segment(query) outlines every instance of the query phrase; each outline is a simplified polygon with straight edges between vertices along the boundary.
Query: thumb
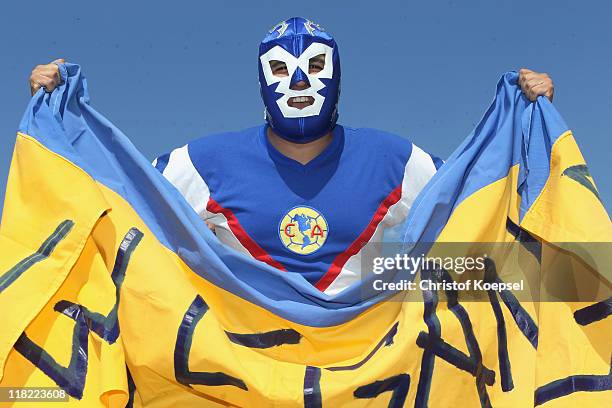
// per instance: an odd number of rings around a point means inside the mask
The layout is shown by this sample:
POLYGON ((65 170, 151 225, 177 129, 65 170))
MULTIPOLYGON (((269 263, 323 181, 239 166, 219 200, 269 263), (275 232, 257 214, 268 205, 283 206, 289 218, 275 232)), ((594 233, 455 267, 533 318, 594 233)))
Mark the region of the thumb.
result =
POLYGON ((65 59, 61 58, 57 59, 56 59, 50 63, 54 64, 61 64, 65 63, 65 59))

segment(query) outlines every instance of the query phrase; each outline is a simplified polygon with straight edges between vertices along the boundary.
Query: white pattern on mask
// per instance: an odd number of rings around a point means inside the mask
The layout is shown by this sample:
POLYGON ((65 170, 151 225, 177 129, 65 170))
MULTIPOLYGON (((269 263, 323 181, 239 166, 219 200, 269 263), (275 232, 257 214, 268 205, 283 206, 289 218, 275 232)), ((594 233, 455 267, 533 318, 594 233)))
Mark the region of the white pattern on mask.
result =
POLYGON ((332 60, 333 52, 332 48, 324 44, 314 42, 297 58, 278 45, 272 48, 260 57, 260 61, 266 81, 268 86, 279 83, 275 91, 284 95, 276 101, 282 113, 285 118, 296 118, 314 116, 319 114, 326 98, 317 92, 326 86, 319 78, 331 79, 333 75, 333 64, 332 60), (297 68, 298 66, 306 75, 310 84, 309 88, 302 90, 294 90, 290 89, 291 80, 297 68), (325 64, 323 70, 315 74, 309 74, 309 60, 314 57, 321 54, 325 54, 325 64), (313 104, 302 109, 295 108, 288 105, 289 98, 308 96, 315 98, 313 104), (289 75, 285 77, 278 77, 273 74, 270 65, 271 60, 283 61, 286 64, 289 75))

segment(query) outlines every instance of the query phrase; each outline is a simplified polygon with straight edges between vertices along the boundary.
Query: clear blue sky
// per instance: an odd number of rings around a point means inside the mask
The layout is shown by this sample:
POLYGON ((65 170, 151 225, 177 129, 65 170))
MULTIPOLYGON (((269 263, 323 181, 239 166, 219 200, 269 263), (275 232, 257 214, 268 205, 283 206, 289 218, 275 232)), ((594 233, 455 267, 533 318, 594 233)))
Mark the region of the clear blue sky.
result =
POLYGON ((257 47, 266 30, 281 19, 299 15, 315 20, 334 35, 339 44, 343 71, 340 122, 351 126, 381 128, 410 138, 418 145, 438 156, 447 157, 478 121, 491 100, 497 80, 503 72, 525 66, 550 73, 556 84, 555 104, 573 130, 608 209, 612 209, 612 32, 609 28, 612 3, 603 1, 383 1, 269 1, 215 2, 193 1, 155 2, 108 1, 94 2, 70 1, 5 2, 0 15, 0 77, 2 93, 0 113, 0 202, 3 197, 16 128, 29 97, 27 79, 33 66, 60 57, 81 64, 89 82, 92 105, 117 124, 149 159, 199 136, 261 124, 263 108, 257 84, 257 47))

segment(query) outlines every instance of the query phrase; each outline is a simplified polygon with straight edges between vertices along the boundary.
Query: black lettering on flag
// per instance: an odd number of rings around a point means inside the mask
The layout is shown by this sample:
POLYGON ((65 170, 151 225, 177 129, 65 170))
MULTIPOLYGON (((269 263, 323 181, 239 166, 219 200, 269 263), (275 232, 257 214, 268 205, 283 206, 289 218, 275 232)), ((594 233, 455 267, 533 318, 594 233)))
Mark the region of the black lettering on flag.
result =
POLYGON ((576 392, 591 392, 608 391, 612 390, 612 360, 610 371, 607 375, 577 375, 569 376, 565 378, 557 380, 538 388, 535 392, 535 406, 543 404, 551 400, 569 395, 576 392))
POLYGON ((307 366, 305 370, 304 383, 303 389, 304 399, 304 408, 322 408, 322 401, 320 385, 321 369, 318 367, 307 366))
MULTIPOLYGON (((419 379, 415 401, 415 408, 427 408, 431 385, 435 360, 435 349, 429 345, 431 342, 427 344, 419 346, 424 349, 422 357, 419 379)), ((428 333, 421 332, 427 334, 430 339, 436 339, 441 337, 441 333, 440 322, 436 314, 436 310, 438 303, 438 297, 436 292, 429 290, 422 290, 424 305, 423 319, 428 329, 428 333)), ((421 271, 421 279, 431 279, 432 275, 428 270, 421 271)))
MULTIPOLYGON (((518 328, 532 345, 534 349, 537 349, 538 341, 538 329, 537 325, 527 311, 523 308, 518 300, 511 291, 506 289, 498 293, 499 295, 511 314, 518 328)), ((495 263, 489 258, 485 259, 486 267, 485 280, 489 282, 504 283, 497 275, 495 263)))
POLYGON ((568 167, 563 171, 562 176, 566 176, 582 185, 595 195, 595 196, 601 203, 601 199, 597 190, 592 180, 590 173, 586 164, 581 164, 568 167))
MULTIPOLYGON (((78 305, 81 310, 90 330, 94 332, 109 344, 113 344, 117 339, 119 335, 118 309, 120 297, 120 291, 125 277, 128 264, 132 254, 140 242, 143 237, 143 233, 136 228, 132 227, 127 233, 121 242, 118 248, 111 277, 115 286, 115 302, 109 314, 105 316, 99 313, 91 311, 84 306, 78 305)), ((54 309, 61 312, 74 304, 66 300, 62 300, 57 303, 54 309)))
POLYGON ((574 318, 577 323, 583 326, 588 325, 595 322, 606 318, 612 314, 612 297, 605 300, 588 306, 584 308, 578 310, 574 312, 574 318))
MULTIPOLYGON (((424 309, 424 319, 430 333, 421 332, 417 340, 417 344, 424 349, 415 405, 417 407, 427 407, 435 357, 439 357, 461 369, 465 369, 475 377, 476 387, 482 407, 490 407, 491 403, 485 385, 492 385, 494 381, 494 372, 483 365, 481 352, 473 331, 472 325, 466 310, 458 303, 458 294, 456 290, 446 290, 448 309, 452 311, 461 324, 469 354, 468 360, 465 362, 465 355, 460 351, 444 342, 441 338, 440 322, 436 314, 438 299, 437 293, 429 290, 422 291, 425 305, 424 309)), ((430 270, 421 270, 422 279, 436 279, 430 270)), ((442 268, 440 278, 448 282, 452 282, 451 276, 442 268)))
POLYGON ((23 259, 0 277, 0 293, 8 287, 26 271, 35 264, 48 258, 56 247, 58 243, 65 238, 74 226, 74 222, 71 220, 65 220, 59 224, 54 231, 42 244, 36 252, 23 259))
MULTIPOLYGON (((569 395, 575 392, 590 392, 607 391, 612 390, 612 357, 611 355, 610 372, 606 375, 575 375, 557 380, 538 388, 535 392, 535 405, 541 405, 551 400, 569 395)), ((612 305, 612 298, 609 298, 604 301, 593 304, 578 310, 574 313, 574 317, 577 323, 584 326, 591 324, 604 319, 611 315, 612 305)))
MULTIPOLYGON (((111 277, 116 287, 116 302, 108 316, 103 316, 98 313, 91 312, 85 307, 66 300, 59 301, 53 309, 75 321, 72 343, 72 354, 69 367, 62 367, 43 349, 28 338, 24 331, 13 348, 31 362, 71 396, 78 399, 82 398, 83 390, 87 373, 88 353, 88 340, 89 330, 93 331, 110 344, 115 342, 119 334, 117 311, 119 299, 119 292, 124 279, 130 256, 144 235, 137 228, 131 228, 120 244, 111 277)), ((47 257, 60 240, 68 233, 74 224, 72 221, 64 221, 44 243, 38 253, 47 257)))
POLYGON ((539 263, 541 263, 542 246, 540 241, 528 232, 515 223, 508 217, 506 221, 506 230, 511 233, 518 242, 522 244, 522 246, 534 256, 539 263))
MULTIPOLYGON (((455 289, 446 291, 448 309, 453 312, 461 324, 464 334, 466 343, 469 353, 469 357, 474 363, 476 370, 473 374, 475 378, 477 390, 482 407, 490 407, 491 403, 486 388, 487 382, 485 378, 485 371, 491 371, 482 364, 482 356, 478 342, 473 331, 473 328, 468 313, 458 302, 458 293, 455 289)), ((453 280, 446 270, 442 269, 442 279, 450 282, 453 280)), ((491 382, 491 386, 494 382, 494 377, 491 382)))
POLYGON ((395 335, 397 334, 399 322, 396 322, 388 332, 379 342, 374 348, 367 356, 357 363, 352 365, 346 366, 330 367, 325 369, 331 371, 340 371, 353 370, 359 368, 369 361, 380 348, 384 346, 389 346, 393 344, 393 340, 395 335))
POLYGON ((82 398, 87 373, 88 357, 88 337, 89 331, 86 322, 80 309, 77 305, 72 305, 66 310, 62 312, 76 322, 74 328, 72 338, 72 351, 70 361, 67 367, 60 366, 56 360, 43 349, 32 341, 24 331, 14 345, 14 349, 22 355, 36 367, 44 373, 69 395, 74 398, 78 399, 82 398))
POLYGON ((226 334, 233 343, 252 348, 264 349, 287 344, 298 344, 302 337, 300 333, 292 329, 281 329, 267 332, 248 334, 243 334, 228 332, 226 330, 226 334))
POLYGON ((133 378, 127 366, 126 367, 127 378, 128 386, 128 401, 125 407, 126 408, 134 408, 134 400, 135 396, 136 388, 133 378))
POLYGON ((375 398, 383 393, 391 391, 392 393, 388 406, 388 408, 399 408, 403 407, 407 396, 410 385, 410 376, 407 374, 401 374, 386 379, 377 381, 360 387, 355 390, 353 394, 355 398, 362 399, 366 399, 375 398))
MULTIPOLYGON (((502 391, 507 392, 511 391, 514 387, 508 348, 507 334, 505 320, 503 314, 496 292, 488 289, 487 294, 495 316, 497 328, 498 346, 498 358, 500 369, 501 385, 502 391)), ((497 276, 495 264, 489 259, 485 259, 485 281, 491 283, 501 281, 497 276)))
MULTIPOLYGON (((452 346, 440 338, 432 338, 428 333, 420 332, 416 342, 418 346, 424 349, 431 349, 434 355, 450 363, 456 367, 473 375, 476 376, 478 372, 478 367, 474 360, 461 351, 452 346)), ((483 366, 482 369, 483 373, 482 373, 485 383, 490 386, 494 384, 495 380, 495 372, 483 366)))
POLYGON ((211 386, 231 385, 244 390, 248 389, 245 383, 240 379, 221 372, 198 372, 190 371, 188 363, 195 329, 199 322, 208 310, 208 306, 200 295, 196 295, 194 300, 187 310, 179 327, 177 335, 177 339, 174 352, 174 368, 176 380, 180 383, 189 387, 193 384, 211 386))

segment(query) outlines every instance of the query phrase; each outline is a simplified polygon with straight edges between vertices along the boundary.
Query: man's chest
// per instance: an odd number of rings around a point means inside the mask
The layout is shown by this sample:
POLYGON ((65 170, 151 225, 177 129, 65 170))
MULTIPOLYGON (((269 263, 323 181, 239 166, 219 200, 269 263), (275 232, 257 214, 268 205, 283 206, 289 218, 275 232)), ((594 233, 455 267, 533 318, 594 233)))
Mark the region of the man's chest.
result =
POLYGON ((220 235, 229 234, 244 244, 251 242, 259 246, 268 254, 282 263, 293 263, 291 259, 300 259, 307 262, 320 261, 327 264, 353 244, 363 232, 380 222, 388 209, 400 196, 401 174, 393 175, 386 171, 361 171, 336 165, 331 168, 303 169, 270 167, 264 171, 242 173, 231 178, 228 173, 217 183, 211 183, 210 200, 207 207, 217 228, 224 229, 220 235))

